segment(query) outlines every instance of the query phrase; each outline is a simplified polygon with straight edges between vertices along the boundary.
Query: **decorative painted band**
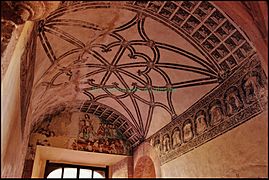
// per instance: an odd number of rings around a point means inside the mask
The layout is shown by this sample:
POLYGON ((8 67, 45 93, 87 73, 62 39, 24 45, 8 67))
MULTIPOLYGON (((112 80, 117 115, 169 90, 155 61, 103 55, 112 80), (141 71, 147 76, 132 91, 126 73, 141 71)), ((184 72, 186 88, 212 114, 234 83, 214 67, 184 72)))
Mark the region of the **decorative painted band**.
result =
POLYGON ((184 154, 205 143, 230 130, 252 118, 263 112, 268 104, 268 99, 267 78, 262 68, 257 54, 255 54, 245 62, 231 77, 224 81, 221 85, 210 92, 187 110, 164 127, 146 140, 148 142, 158 151, 161 162, 162 165, 184 154))

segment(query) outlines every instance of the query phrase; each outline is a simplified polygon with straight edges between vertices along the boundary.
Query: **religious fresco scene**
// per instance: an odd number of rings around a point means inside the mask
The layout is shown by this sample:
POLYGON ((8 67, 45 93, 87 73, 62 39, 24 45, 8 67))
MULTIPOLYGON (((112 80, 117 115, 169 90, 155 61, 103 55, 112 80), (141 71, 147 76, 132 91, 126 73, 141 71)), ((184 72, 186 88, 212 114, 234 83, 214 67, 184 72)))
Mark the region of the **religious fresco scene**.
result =
POLYGON ((118 154, 127 155, 131 154, 130 144, 126 144, 126 140, 124 139, 123 135, 118 132, 114 125, 107 122, 101 120, 97 117, 91 114, 83 113, 74 113, 72 114, 65 114, 58 116, 54 118, 49 117, 44 121, 40 125, 31 135, 28 148, 27 160, 34 160, 34 156, 36 145, 47 146, 70 149, 74 150, 94 152, 105 153, 118 154))
MULTIPOLYGON (((60 176, 64 176, 64 167, 90 168, 93 173, 86 178, 98 177, 94 172, 100 172, 102 177, 108 178, 119 177, 127 178, 168 177, 215 177, 230 178, 251 177, 255 178, 268 177, 268 3, 262 1, 107 1, 1 1, 1 173, 1 177, 47 178, 49 173, 55 172, 54 162, 63 168, 60 176)), ((76 169, 76 177, 80 177, 80 170, 76 169)))

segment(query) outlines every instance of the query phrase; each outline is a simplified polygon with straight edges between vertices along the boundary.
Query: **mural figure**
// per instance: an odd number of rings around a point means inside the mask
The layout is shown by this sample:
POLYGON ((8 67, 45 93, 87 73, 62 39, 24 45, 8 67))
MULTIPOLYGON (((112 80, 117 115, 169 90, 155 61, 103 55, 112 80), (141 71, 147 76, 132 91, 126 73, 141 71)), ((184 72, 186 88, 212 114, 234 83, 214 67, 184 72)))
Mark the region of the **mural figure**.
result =
POLYGON ((87 150, 91 152, 92 150, 93 152, 92 142, 88 142, 87 149, 87 150))
POLYGON ((218 100, 214 101, 210 104, 209 112, 211 125, 214 125, 222 121, 223 119, 223 113, 221 105, 221 102, 218 100))
POLYGON ((172 139, 172 147, 175 148, 175 147, 180 145, 181 143, 180 131, 178 127, 177 127, 173 130, 172 139))
POLYGON ((203 133, 207 128, 206 118, 205 116, 205 112, 203 110, 199 110, 201 111, 197 112, 195 120, 196 129, 196 133, 199 134, 203 133))
POLYGON ((237 88, 236 87, 232 87, 228 89, 225 95, 225 98, 227 106, 227 111, 228 115, 231 115, 237 112, 241 109, 242 105, 242 103, 239 96, 239 92, 237 88))
POLYGON ((104 133, 106 137, 110 137, 111 135, 109 128, 110 128, 112 127, 108 124, 104 124, 104 133))
POLYGON ((159 153, 161 150, 161 144, 159 135, 155 137, 153 142, 153 146, 159 153))
POLYGON ((94 134, 95 135, 92 124, 91 125, 91 121, 90 121, 83 119, 81 120, 80 121, 79 140, 83 142, 85 142, 91 139, 93 139, 94 134))
POLYGON ((115 125, 109 124, 108 123, 108 128, 110 136, 112 137, 116 137, 117 136, 117 132, 115 127, 113 126, 115 125))
POLYGON ((110 149, 110 153, 116 154, 116 148, 114 143, 111 143, 110 149))
POLYGON ((184 142, 186 142, 192 139, 193 138, 192 125, 190 120, 186 120, 188 121, 185 121, 183 129, 183 138, 184 142))
POLYGON ((97 132, 97 136, 105 136, 105 126, 104 128, 105 124, 104 126, 101 122, 99 128, 97 132))
POLYGON ((258 92, 258 88, 257 77, 255 76, 249 76, 244 85, 244 89, 247 97, 251 98, 257 94, 258 92))
POLYGON ((244 92, 244 94, 246 98, 246 102, 249 103, 253 102, 258 94, 261 86, 260 79, 260 77, 258 73, 259 72, 253 71, 249 73, 244 77, 242 85, 242 88, 244 92))
POLYGON ((116 154, 122 154, 124 150, 123 149, 121 142, 118 141, 120 140, 113 140, 113 142, 112 142, 114 145, 114 147, 113 147, 115 151, 116 154))
POLYGON ((170 150, 170 139, 168 134, 165 134, 163 138, 163 151, 166 152, 170 150))

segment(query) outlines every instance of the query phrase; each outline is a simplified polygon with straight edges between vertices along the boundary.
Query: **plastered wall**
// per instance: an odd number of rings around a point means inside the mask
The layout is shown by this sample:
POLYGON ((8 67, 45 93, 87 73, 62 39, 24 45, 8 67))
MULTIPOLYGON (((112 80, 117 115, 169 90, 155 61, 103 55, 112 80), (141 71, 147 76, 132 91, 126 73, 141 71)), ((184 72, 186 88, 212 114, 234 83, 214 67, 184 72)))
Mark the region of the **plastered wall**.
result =
POLYGON ((255 178, 262 177, 268 177, 268 110, 228 132, 189 152, 161 166, 161 176, 164 177, 251 177, 255 178))
POLYGON ((131 157, 127 157, 122 160, 116 163, 111 166, 110 167, 110 176, 108 177, 115 178, 128 178, 133 177, 133 158, 131 157))

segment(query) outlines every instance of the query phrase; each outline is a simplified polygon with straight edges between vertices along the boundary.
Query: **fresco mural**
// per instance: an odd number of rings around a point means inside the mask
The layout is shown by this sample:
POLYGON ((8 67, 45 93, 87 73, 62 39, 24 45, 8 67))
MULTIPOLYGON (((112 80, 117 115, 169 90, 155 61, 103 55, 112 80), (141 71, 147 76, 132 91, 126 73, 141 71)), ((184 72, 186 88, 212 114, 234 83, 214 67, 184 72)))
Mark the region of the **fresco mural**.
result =
POLYGON ((115 125, 107 121, 101 119, 93 115, 88 113, 78 112, 72 113, 62 113, 55 117, 49 116, 35 129, 31 135, 28 147, 28 151, 26 159, 30 160, 34 160, 36 145, 49 146, 68 149, 84 151, 93 152, 114 154, 129 155, 131 154, 131 146, 126 140, 125 136, 120 133, 116 128, 115 125))
POLYGON ((79 131, 77 141, 74 141, 71 147, 73 149, 88 151, 95 152, 100 152, 116 154, 128 154, 127 150, 123 141, 113 124, 105 123, 100 122, 100 120, 88 114, 85 114, 85 116, 79 119, 79 131))

